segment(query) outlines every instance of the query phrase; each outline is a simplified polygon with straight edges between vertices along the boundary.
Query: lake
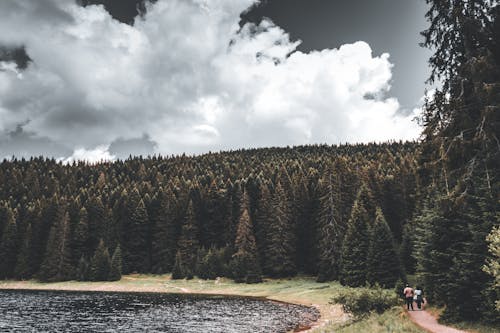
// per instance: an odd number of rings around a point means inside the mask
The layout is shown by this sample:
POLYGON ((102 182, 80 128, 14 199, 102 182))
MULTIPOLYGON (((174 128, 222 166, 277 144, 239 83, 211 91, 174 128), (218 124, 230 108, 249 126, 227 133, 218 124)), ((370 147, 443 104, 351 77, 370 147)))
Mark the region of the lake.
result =
POLYGON ((285 332, 296 328, 299 324, 308 325, 317 319, 319 315, 317 310, 302 306, 275 302, 252 298, 174 294, 140 293, 80 292, 2 290, 0 294, 0 332, 9 332, 157 332, 285 332))

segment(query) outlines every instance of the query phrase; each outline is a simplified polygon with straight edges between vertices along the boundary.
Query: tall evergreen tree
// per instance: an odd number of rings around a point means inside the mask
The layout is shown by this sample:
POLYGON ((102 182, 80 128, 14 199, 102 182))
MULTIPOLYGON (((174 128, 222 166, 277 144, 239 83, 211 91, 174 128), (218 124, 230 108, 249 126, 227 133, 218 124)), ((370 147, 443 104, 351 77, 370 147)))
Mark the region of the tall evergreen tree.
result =
POLYGON ((24 280, 31 278, 32 274, 31 258, 30 256, 31 252, 32 240, 32 232, 31 225, 29 225, 26 231, 17 257, 15 269, 15 276, 17 279, 24 280))
POLYGON ((286 277, 296 275, 296 266, 294 261, 295 257, 294 248, 295 242, 290 214, 289 201, 280 182, 276 186, 274 195, 272 199, 273 215, 269 222, 269 231, 268 242, 266 250, 266 263, 265 272, 272 277, 286 277))
POLYGON ((400 245, 400 249, 399 251, 403 270, 405 274, 415 274, 416 270, 416 264, 415 253, 416 255, 415 246, 415 227, 409 223, 404 226, 403 231, 402 240, 400 245))
POLYGON ((260 198, 257 203, 256 216, 254 225, 255 227, 255 235, 259 258, 259 262, 261 263, 263 267, 268 267, 269 264, 267 264, 268 258, 266 250, 269 245, 269 235, 270 237, 269 228, 270 220, 273 215, 272 198, 269 188, 268 183, 261 184, 261 189, 260 198))
POLYGON ((176 200, 175 195, 169 187, 165 191, 161 190, 157 198, 158 202, 157 213, 151 217, 155 219, 152 243, 152 271, 159 274, 170 272, 174 264, 176 243, 178 237, 175 225, 175 218, 176 200))
POLYGON ((147 272, 149 268, 150 264, 148 260, 149 257, 147 253, 147 232, 148 216, 144 202, 141 198, 138 190, 136 188, 130 195, 127 204, 127 212, 129 212, 129 225, 125 226, 125 232, 126 236, 124 244, 126 244, 127 250, 127 257, 123 259, 126 261, 127 273, 134 272, 147 272))
POLYGON ((199 244, 197 237, 198 231, 194 209, 192 200, 190 200, 187 208, 186 215, 178 243, 178 254, 175 261, 174 268, 177 266, 180 267, 180 278, 187 277, 188 279, 193 278, 199 244))
POLYGON ((17 244, 17 226, 15 217, 14 213, 11 208, 7 207, 4 212, 4 230, 1 241, 0 246, 0 279, 10 278, 14 277, 14 271, 16 264, 16 256, 18 251, 17 244))
POLYGON ((111 262, 108 249, 105 245, 103 240, 101 239, 97 248, 96 249, 91 261, 91 281, 107 281, 110 272, 111 262))
POLYGON ((385 288, 393 288, 398 280, 401 276, 401 264, 398 251, 396 249, 396 245, 390 229, 386 221, 381 209, 377 206, 375 221, 372 229, 371 236, 370 247, 368 255, 368 271, 367 278, 370 283, 376 283, 385 288))
POLYGON ((87 247, 89 243, 89 239, 88 234, 89 234, 88 223, 88 217, 87 210, 83 206, 78 213, 78 221, 72 234, 73 237, 71 242, 72 256, 72 262, 75 267, 78 263, 80 258, 89 254, 87 247))
POLYGON ((258 260, 258 253, 254 234, 253 227, 248 208, 248 199, 245 198, 249 195, 244 191, 243 198, 243 202, 242 207, 243 211, 239 221, 236 236, 235 245, 234 247, 236 251, 233 256, 233 260, 235 261, 235 266, 239 266, 236 270, 237 272, 235 278, 238 281, 244 281, 247 283, 256 283, 262 281, 260 264, 258 260))
POLYGON ((340 175, 334 175, 331 169, 326 180, 325 192, 321 199, 321 212, 319 215, 319 225, 321 226, 320 237, 320 255, 319 268, 317 280, 321 282, 338 279, 339 277, 341 253, 343 238, 346 227, 338 208, 341 204, 337 199, 339 194, 337 192, 339 189, 334 186, 334 178, 340 175))
POLYGON ((361 201, 356 200, 351 211, 351 217, 348 222, 347 231, 343 242, 341 260, 340 282, 345 285, 353 287, 363 286, 367 281, 368 261, 368 257, 370 238, 370 218, 361 201))
POLYGON ((122 257, 120 245, 117 245, 117 246, 114 251, 111 259, 110 272, 109 270, 108 280, 113 281, 118 281, 121 279, 122 275, 122 257))
POLYGON ((70 279, 74 276, 74 271, 71 262, 71 256, 69 244, 69 216, 67 212, 65 203, 61 202, 58 208, 56 216, 56 220, 50 231, 45 258, 40 268, 39 277, 42 281, 61 281, 70 279))

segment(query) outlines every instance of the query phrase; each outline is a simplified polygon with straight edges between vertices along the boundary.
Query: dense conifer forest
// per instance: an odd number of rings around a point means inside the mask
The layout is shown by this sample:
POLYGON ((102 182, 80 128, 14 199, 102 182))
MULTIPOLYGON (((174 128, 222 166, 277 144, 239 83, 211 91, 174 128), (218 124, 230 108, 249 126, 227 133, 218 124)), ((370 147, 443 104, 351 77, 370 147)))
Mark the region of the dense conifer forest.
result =
POLYGON ((339 279, 352 286, 364 285, 367 280, 391 287, 406 271, 413 272, 414 266, 404 267, 399 262, 412 262, 397 255, 412 215, 419 195, 414 143, 389 143, 378 145, 311 146, 246 150, 190 157, 186 156, 139 158, 94 165, 79 163, 65 165, 49 159, 7 160, 0 164, 0 220, 1 226, 0 263, 2 278, 28 279, 34 277, 47 281, 74 279, 87 280, 119 279, 120 272, 159 273, 173 272, 175 278, 230 276, 238 281, 259 282, 262 276, 289 277, 299 273, 314 274, 322 281, 339 279), (385 271, 385 264, 390 263, 390 269, 385 271))
POLYGON ((500 8, 496 1, 463 1, 427 0, 429 28, 423 32, 424 44, 435 52, 429 61, 433 71, 430 80, 441 84, 427 100, 421 120, 424 129, 419 142, 396 142, 376 144, 317 145, 281 148, 264 148, 205 154, 200 156, 132 157, 126 160, 89 165, 81 162, 68 165, 42 158, 4 160, 0 165, 0 279, 39 279, 43 281, 80 280, 118 280, 123 273, 171 273, 174 279, 198 277, 208 279, 225 276, 240 282, 257 283, 268 277, 289 277, 299 274, 315 275, 318 281, 338 280, 345 285, 356 287, 368 284, 391 288, 402 283, 408 274, 417 274, 429 299, 438 305, 446 305, 443 317, 450 320, 499 320, 500 199, 500 43, 500 8))

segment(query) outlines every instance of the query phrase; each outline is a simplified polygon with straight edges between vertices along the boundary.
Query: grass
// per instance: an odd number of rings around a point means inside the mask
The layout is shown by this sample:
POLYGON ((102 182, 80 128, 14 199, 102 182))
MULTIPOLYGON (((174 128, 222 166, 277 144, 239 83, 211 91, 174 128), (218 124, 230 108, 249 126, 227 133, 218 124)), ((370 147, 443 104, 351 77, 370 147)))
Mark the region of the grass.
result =
POLYGON ((376 333, 395 332, 416 333, 425 333, 426 331, 413 324, 401 307, 395 307, 381 314, 373 314, 359 321, 352 321, 347 323, 339 324, 331 323, 323 328, 319 328, 316 332, 327 333, 325 332, 348 333, 356 333, 365 332, 376 333))
MULTIPOLYGON (((485 323, 477 322, 460 322, 456 323, 444 323, 447 325, 461 330, 465 330, 471 333, 500 333, 500 328, 495 326, 490 325, 485 323)), ((444 310, 444 308, 434 307, 436 306, 430 306, 425 309, 436 317, 440 316, 444 310)))

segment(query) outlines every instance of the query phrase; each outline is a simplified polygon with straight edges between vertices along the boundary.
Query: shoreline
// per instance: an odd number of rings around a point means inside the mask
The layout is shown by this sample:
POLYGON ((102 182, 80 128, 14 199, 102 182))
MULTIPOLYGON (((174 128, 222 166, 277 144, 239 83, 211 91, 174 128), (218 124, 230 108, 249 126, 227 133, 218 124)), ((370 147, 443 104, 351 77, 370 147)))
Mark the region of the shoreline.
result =
POLYGON ((320 317, 309 325, 299 325, 295 332, 312 332, 331 323, 341 323, 347 321, 349 317, 344 313, 339 305, 333 305, 329 303, 330 295, 335 289, 327 284, 318 284, 308 277, 287 279, 269 279, 260 284, 238 284, 224 278, 220 278, 216 280, 202 280, 198 279, 188 280, 171 280, 170 275, 142 275, 134 274, 123 276, 121 281, 87 282, 72 281, 44 283, 33 280, 21 281, 0 281, 0 290, 18 290, 96 292, 126 292, 184 294, 218 296, 231 296, 246 297, 264 300, 312 307, 318 310, 320 317))

